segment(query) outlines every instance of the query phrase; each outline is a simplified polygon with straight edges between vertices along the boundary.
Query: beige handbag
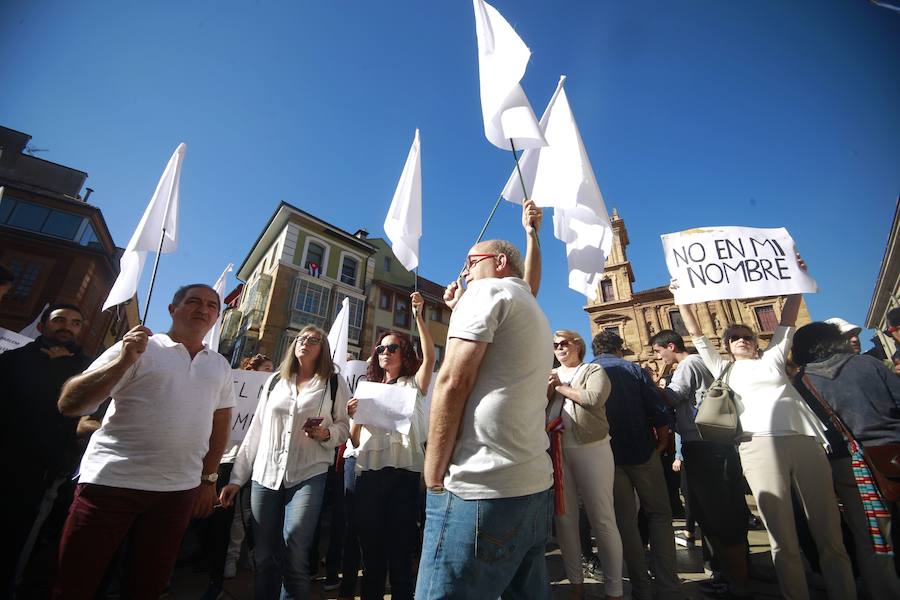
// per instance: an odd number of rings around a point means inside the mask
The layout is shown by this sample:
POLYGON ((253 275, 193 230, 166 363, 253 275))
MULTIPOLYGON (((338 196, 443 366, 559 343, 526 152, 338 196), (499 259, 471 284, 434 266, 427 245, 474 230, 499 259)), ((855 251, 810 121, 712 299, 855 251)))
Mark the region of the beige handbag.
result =
POLYGON ((741 432, 739 417, 733 391, 727 384, 727 375, 734 362, 729 362, 720 375, 709 387, 704 393, 702 400, 695 418, 695 424, 703 441, 715 442, 725 444, 733 444, 741 432))

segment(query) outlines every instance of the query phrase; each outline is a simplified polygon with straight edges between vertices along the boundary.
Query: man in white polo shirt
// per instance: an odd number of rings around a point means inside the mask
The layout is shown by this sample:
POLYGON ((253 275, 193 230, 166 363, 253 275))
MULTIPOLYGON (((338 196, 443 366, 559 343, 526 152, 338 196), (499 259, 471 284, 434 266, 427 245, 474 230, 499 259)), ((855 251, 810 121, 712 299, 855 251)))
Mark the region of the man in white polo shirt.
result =
POLYGON ((53 595, 57 598, 92 598, 112 557, 127 534, 131 532, 126 594, 133 598, 157 598, 169 580, 183 534, 192 516, 209 516, 216 501, 215 484, 218 463, 228 439, 231 410, 235 403, 230 365, 222 356, 203 345, 203 337, 216 321, 220 310, 218 293, 204 283, 180 287, 168 308, 173 322, 168 334, 153 334, 146 328, 138 325, 98 358, 86 371, 65 383, 58 405, 64 416, 90 415, 109 395, 113 398, 100 427, 93 435, 81 463, 80 479, 60 543, 59 577, 53 595))
POLYGON ((475 244, 466 258, 464 273, 468 286, 464 294, 452 283, 444 297, 453 310, 449 327, 446 357, 437 379, 431 407, 429 435, 423 476, 428 487, 425 530, 416 593, 417 600, 447 599, 550 598, 550 589, 544 555, 553 516, 551 462, 547 453, 548 438, 544 430, 547 380, 553 361, 551 329, 533 295, 537 289, 539 265, 536 226, 540 220, 539 210, 530 202, 524 206, 523 219, 528 237, 528 268, 524 270, 518 250, 508 242, 496 240, 475 244))

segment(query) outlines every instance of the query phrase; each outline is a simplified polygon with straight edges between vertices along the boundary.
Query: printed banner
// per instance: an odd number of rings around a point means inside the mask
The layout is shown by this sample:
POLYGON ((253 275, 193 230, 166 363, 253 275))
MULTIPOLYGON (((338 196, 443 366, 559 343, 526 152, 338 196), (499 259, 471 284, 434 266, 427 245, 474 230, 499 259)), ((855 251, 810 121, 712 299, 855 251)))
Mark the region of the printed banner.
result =
POLYGON ((10 330, 0 328, 0 353, 21 347, 33 341, 33 339, 10 330))
POLYGON ((797 265, 794 242, 785 228, 753 228, 728 226, 699 228, 661 236, 667 266, 671 277, 677 279, 678 286, 674 294, 676 304, 689 304, 706 301, 817 292, 817 283, 797 265))

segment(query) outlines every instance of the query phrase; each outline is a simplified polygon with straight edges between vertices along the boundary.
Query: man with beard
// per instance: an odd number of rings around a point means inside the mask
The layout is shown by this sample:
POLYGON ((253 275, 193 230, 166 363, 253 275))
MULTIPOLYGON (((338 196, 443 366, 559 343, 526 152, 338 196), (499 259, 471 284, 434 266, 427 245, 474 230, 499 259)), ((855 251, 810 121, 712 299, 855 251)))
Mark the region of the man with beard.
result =
POLYGON ((0 444, 4 478, 10 483, 8 489, 15 492, 6 495, 7 507, 3 512, 5 524, 4 531, 3 589, 8 592, 12 590, 17 562, 36 519, 44 494, 60 480, 71 475, 78 457, 78 445, 76 436, 77 418, 65 417, 58 412, 57 403, 62 385, 69 378, 81 372, 89 363, 77 343, 84 325, 83 315, 78 307, 70 304, 53 304, 44 311, 37 327, 41 335, 34 341, 22 347, 0 354, 0 378, 3 388, 3 408, 4 416, 0 444))

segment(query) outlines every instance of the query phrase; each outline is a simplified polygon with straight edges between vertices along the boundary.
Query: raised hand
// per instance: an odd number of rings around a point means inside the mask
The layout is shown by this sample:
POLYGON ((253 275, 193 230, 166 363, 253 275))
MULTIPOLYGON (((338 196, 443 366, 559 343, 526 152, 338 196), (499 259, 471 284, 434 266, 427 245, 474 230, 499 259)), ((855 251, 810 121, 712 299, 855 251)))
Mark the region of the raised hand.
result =
POLYGON ((120 359, 129 365, 135 363, 146 350, 149 338, 152 334, 152 331, 142 325, 138 325, 126 333, 123 339, 123 345, 120 359))
POLYGON ((448 285, 444 293, 443 298, 448 307, 452 310, 462 296, 465 291, 461 284, 460 278, 448 285))
POLYGON ((522 225, 528 235, 530 235, 534 232, 539 231, 542 222, 543 214, 542 209, 538 207, 534 201, 530 199, 523 202, 522 219, 522 225))

